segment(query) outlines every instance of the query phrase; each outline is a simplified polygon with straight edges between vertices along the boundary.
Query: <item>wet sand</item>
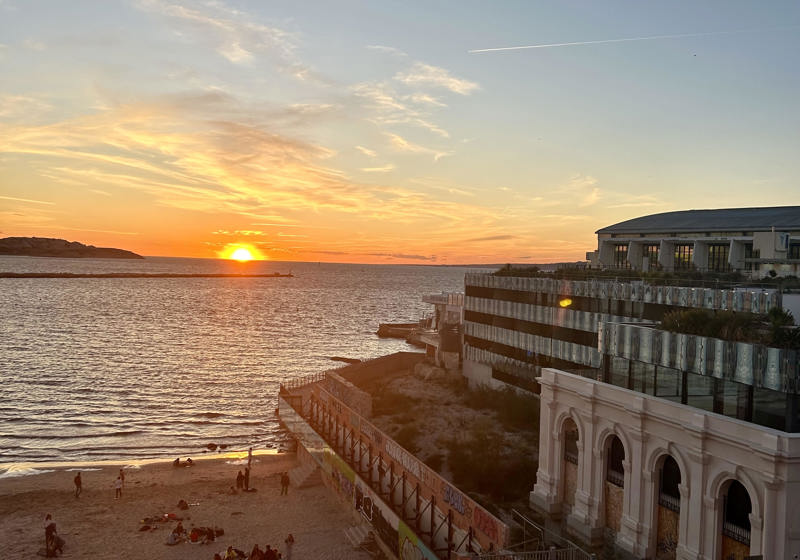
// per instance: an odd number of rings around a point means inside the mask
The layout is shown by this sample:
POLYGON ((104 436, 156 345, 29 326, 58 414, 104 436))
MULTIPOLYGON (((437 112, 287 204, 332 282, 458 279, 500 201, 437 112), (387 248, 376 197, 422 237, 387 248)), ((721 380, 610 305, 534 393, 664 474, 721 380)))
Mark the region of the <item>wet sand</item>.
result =
POLYGON ((268 544, 286 554, 284 540, 290 532, 295 537, 292 558, 309 560, 368 559, 369 555, 353 549, 342 530, 352 525, 351 516, 324 485, 298 489, 292 484, 287 495, 280 495, 280 473, 297 466, 295 454, 255 454, 249 483, 257 492, 228 494, 239 470, 243 471, 247 461, 246 453, 197 459, 192 467, 173 467, 170 462, 118 463, 109 462, 80 465, 28 464, 38 470, 54 470, 43 474, 0 478, 0 540, 3 559, 32 559, 44 546, 43 521, 47 513, 53 514, 60 535, 66 542, 63 558, 121 559, 212 559, 216 551, 222 553, 231 545, 248 553, 257 542, 262 549, 268 544), (174 546, 164 544, 178 521, 150 524, 156 526, 155 530, 140 531, 142 518, 163 516, 170 513, 182 518, 187 532, 194 526, 217 526, 225 531, 213 544, 204 545, 185 542, 174 546), (126 475, 121 499, 115 499, 114 481, 123 466, 126 475), (75 499, 73 479, 79 469, 82 475, 84 492, 75 499), (189 510, 180 510, 176 505, 181 498, 190 504, 189 510))

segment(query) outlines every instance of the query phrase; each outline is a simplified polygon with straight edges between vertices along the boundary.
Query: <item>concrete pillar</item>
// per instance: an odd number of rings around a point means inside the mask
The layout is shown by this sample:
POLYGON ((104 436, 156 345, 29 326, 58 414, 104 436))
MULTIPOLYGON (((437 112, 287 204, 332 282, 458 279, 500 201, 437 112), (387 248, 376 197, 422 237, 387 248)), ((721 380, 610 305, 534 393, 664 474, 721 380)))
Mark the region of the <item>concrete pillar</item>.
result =
POLYGON ((560 459, 557 454, 558 441, 554 438, 555 420, 557 412, 557 405, 554 399, 553 373, 543 369, 540 379, 541 386, 540 405, 540 428, 539 465, 537 473, 537 481, 533 490, 529 495, 529 502, 531 507, 549 515, 558 515, 561 510, 561 500, 559 494, 560 472, 561 468, 560 459))
MULTIPOLYGON (((687 480, 691 485, 691 489, 685 499, 683 491, 681 491, 681 513, 680 520, 683 532, 679 537, 679 549, 682 553, 681 559, 698 559, 704 554, 708 554, 704 547, 704 532, 707 519, 706 504, 704 499, 706 480, 706 465, 709 457, 701 452, 690 452, 686 454, 689 459, 687 467, 688 471, 685 475, 687 480)), ((710 515, 713 525, 714 515, 713 506, 710 515)), ((707 540, 713 540, 713 532, 708 535, 707 540)), ((683 480, 680 487, 684 487, 683 480)))
POLYGON ((674 261, 675 243, 667 240, 663 240, 660 242, 658 262, 660 266, 666 271, 672 271, 674 268, 674 261))
POLYGON ((643 245, 641 242, 631 241, 628 246, 627 260, 630 264, 632 269, 637 270, 642 270, 643 268, 642 251, 643 245))
POLYGON ((604 513, 602 509, 604 488, 605 468, 604 454, 602 449, 598 449, 596 441, 599 418, 593 414, 593 397, 589 397, 592 402, 584 407, 581 416, 584 432, 578 442, 579 452, 579 464, 577 485, 575 495, 575 502, 571 512, 567 519, 567 527, 568 531, 591 543, 598 543, 602 541, 604 517, 604 513))
POLYGON ((701 271, 706 271, 708 268, 708 243, 697 240, 695 240, 692 257, 694 266, 701 271))

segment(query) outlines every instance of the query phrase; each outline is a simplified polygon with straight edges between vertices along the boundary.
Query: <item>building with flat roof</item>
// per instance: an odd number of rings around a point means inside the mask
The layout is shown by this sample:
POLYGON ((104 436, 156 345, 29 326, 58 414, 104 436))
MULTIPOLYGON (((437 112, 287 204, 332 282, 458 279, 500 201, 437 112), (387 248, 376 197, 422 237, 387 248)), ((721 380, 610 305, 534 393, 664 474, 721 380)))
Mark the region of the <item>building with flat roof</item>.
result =
POLYGON ((657 270, 671 271, 690 270, 718 272, 741 272, 758 278, 771 273, 780 276, 798 276, 800 271, 800 206, 746 208, 674 211, 635 218, 602 228, 596 232, 598 239, 598 249, 587 254, 587 259, 593 267, 610 269, 657 270))

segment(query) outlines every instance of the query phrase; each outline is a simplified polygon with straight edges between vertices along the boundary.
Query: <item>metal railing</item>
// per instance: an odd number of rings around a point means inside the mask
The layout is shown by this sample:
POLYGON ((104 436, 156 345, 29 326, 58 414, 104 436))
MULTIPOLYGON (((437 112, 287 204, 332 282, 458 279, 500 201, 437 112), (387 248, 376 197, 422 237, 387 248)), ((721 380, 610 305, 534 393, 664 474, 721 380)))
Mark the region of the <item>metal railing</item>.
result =
POLYGON ((280 391, 289 391, 303 387, 310 384, 325 380, 329 372, 325 371, 298 378, 288 380, 280 383, 280 391))
POLYGON ((516 559, 523 560, 595 560, 595 555, 584 550, 572 541, 539 525, 517 510, 511 510, 513 520, 522 526, 523 532, 523 542, 509 547, 510 550, 523 544, 523 550, 518 552, 508 551, 493 553, 483 554, 478 557, 483 560, 501 559, 506 560, 516 559), (534 541, 538 541, 537 550, 531 551, 527 550, 534 541))
POLYGON ((669 495, 662 492, 659 495, 658 504, 672 511, 676 512, 680 512, 680 498, 669 495))
POLYGON ((750 529, 738 526, 728 521, 723 521, 722 534, 741 543, 748 545, 750 544, 750 529))

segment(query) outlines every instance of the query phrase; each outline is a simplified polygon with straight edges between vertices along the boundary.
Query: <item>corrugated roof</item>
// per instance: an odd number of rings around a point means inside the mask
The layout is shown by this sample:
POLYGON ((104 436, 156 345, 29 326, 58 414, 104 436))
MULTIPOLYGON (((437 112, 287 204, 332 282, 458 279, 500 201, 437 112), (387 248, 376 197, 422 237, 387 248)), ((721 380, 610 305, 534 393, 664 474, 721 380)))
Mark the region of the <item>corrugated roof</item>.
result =
POLYGON ((800 206, 742 208, 674 211, 639 217, 608 226, 596 231, 597 234, 612 233, 616 234, 637 233, 678 233, 728 231, 768 231, 774 227, 776 231, 800 231, 800 206))

